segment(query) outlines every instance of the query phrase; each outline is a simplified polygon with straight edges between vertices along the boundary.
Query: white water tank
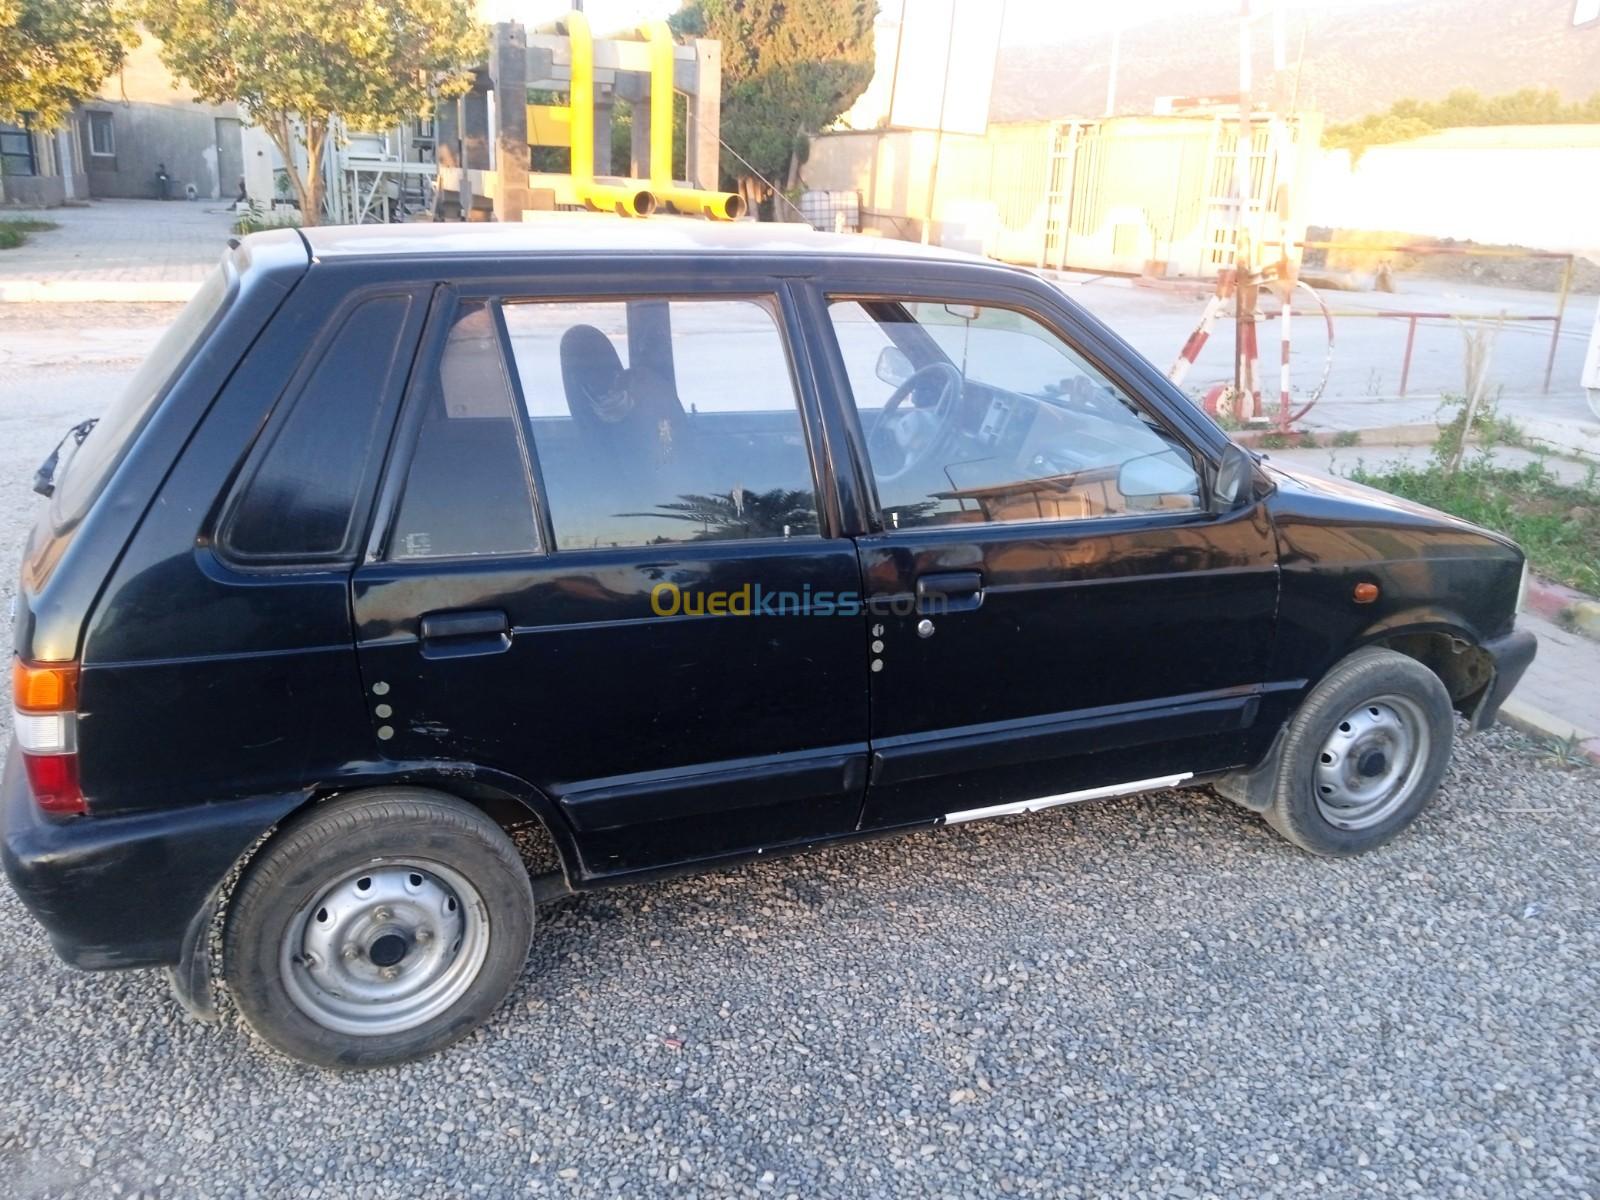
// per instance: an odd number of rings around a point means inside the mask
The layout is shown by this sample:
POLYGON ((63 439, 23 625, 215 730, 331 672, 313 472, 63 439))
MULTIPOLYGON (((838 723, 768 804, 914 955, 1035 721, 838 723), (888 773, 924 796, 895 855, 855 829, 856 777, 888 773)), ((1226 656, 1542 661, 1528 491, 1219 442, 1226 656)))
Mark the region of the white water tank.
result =
POLYGON ((800 194, 798 207, 804 220, 817 230, 827 232, 859 232, 861 224, 860 195, 855 191, 808 190, 800 194))

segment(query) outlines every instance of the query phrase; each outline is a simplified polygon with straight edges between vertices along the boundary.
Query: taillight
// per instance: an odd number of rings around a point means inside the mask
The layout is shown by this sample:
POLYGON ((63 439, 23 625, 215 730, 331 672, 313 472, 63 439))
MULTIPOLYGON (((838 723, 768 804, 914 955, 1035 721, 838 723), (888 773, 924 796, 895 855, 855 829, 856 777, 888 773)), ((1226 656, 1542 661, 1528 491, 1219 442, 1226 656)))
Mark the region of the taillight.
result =
POLYGON ((57 814, 77 814, 87 811, 78 780, 77 745, 77 698, 78 666, 74 663, 28 664, 17 658, 13 665, 13 728, 35 802, 42 809, 57 814))

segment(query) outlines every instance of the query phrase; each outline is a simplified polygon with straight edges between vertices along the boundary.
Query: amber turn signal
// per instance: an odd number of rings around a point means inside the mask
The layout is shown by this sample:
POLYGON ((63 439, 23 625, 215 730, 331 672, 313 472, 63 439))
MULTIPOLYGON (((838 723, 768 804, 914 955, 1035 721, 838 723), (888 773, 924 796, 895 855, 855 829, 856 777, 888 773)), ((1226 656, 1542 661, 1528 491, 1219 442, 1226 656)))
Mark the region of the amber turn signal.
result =
POLYGON ((26 663, 20 658, 13 658, 13 702, 17 709, 26 712, 47 713, 70 712, 76 709, 77 697, 78 667, 76 663, 65 663, 34 665, 26 663))
POLYGON ((1379 588, 1375 583, 1367 582, 1361 582, 1356 584, 1353 590, 1354 601, 1359 604, 1366 604, 1371 603, 1379 597, 1379 588))

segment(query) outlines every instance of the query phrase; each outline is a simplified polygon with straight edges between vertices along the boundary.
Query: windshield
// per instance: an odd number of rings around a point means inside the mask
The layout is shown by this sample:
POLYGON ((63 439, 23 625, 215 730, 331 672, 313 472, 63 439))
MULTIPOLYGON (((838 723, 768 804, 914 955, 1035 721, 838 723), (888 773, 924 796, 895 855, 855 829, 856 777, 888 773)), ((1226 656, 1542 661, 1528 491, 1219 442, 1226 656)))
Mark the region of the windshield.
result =
POLYGON ((57 474, 52 523, 58 532, 78 523, 171 382, 177 376, 225 306, 232 292, 232 274, 220 264, 210 275, 151 350, 123 392, 101 416, 98 423, 76 450, 69 450, 57 474))

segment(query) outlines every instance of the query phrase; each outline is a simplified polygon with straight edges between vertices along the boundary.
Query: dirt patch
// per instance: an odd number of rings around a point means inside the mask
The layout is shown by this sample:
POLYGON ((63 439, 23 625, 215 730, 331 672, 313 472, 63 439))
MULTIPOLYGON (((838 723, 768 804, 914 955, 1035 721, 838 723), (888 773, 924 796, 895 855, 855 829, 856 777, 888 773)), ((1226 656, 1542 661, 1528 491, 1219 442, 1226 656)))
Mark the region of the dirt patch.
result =
MULTIPOLYGON (((1566 264, 1564 259, 1517 257, 1518 253, 1540 253, 1525 247, 1436 238, 1395 231, 1364 231, 1309 227, 1306 240, 1348 243, 1353 249, 1307 250, 1304 260, 1305 271, 1370 276, 1377 283, 1385 270, 1394 278, 1410 275, 1547 292, 1558 292, 1566 264), (1395 246, 1439 249, 1440 253, 1412 252, 1390 249, 1395 246), (1461 251, 1494 251, 1490 254, 1465 254, 1461 251)), ((1579 255, 1574 261, 1572 291, 1588 293, 1600 292, 1600 264, 1579 255)))

